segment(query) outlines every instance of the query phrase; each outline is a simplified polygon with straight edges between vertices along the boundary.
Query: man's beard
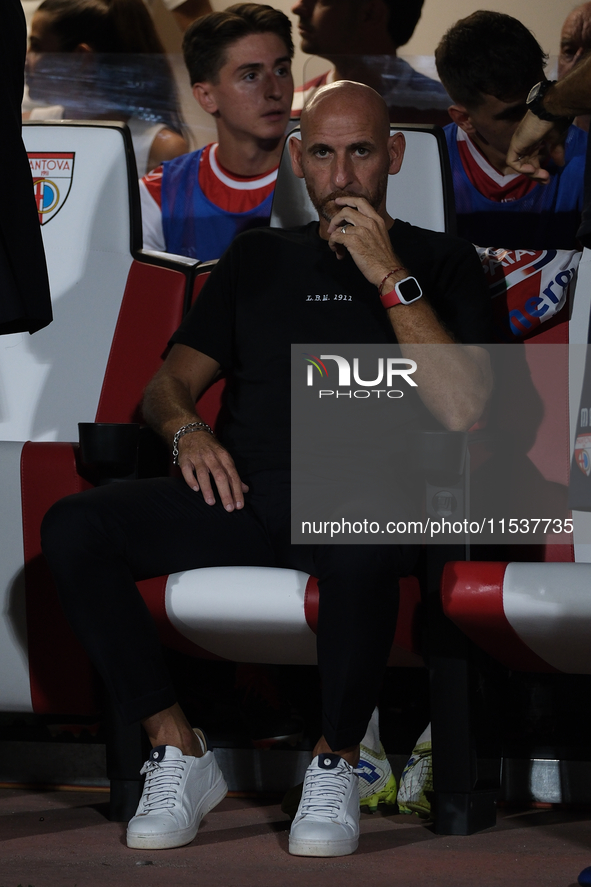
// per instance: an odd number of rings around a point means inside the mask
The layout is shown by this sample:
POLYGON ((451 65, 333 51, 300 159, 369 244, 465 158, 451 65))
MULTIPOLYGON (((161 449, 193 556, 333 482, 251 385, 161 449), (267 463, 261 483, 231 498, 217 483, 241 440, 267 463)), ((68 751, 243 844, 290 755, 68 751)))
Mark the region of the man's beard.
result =
POLYGON ((325 197, 319 198, 311 184, 306 181, 306 187, 311 200, 320 217, 328 222, 344 208, 340 206, 336 206, 329 212, 328 207, 336 198, 343 197, 364 197, 377 212, 382 204, 387 189, 388 179, 388 173, 385 173, 380 179, 374 191, 367 194, 360 194, 347 190, 336 190, 332 192, 325 197))

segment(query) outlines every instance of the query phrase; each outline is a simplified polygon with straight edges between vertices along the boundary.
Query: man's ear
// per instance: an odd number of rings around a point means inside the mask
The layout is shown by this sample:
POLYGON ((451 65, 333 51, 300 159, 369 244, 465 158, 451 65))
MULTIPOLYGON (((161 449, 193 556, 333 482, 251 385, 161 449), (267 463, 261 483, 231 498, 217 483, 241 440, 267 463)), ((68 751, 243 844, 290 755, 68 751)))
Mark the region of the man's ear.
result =
POLYGON ((388 144, 388 149, 390 157, 390 163, 388 173, 390 176, 398 173, 401 167, 405 151, 406 141, 403 133, 399 132, 389 137, 388 144))
POLYGON ((476 130, 469 112, 464 106, 457 105, 448 106, 448 112, 453 122, 468 135, 475 134, 476 130))
POLYGON ((302 158, 303 150, 301 140, 295 136, 292 136, 288 143, 292 167, 294 174, 300 178, 304 178, 304 173, 302 165, 302 158))
POLYGON ((206 82, 197 83, 193 84, 192 89, 193 95, 196 100, 205 111, 212 115, 217 115, 218 107, 212 88, 212 84, 206 81, 206 82))

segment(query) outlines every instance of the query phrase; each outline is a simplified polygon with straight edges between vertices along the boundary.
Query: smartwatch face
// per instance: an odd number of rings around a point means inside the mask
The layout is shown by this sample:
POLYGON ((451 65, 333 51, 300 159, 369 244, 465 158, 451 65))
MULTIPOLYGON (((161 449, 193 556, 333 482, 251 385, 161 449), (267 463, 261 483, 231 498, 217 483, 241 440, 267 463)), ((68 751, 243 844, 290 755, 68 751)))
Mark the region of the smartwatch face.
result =
POLYGON ((422 291, 416 279, 410 277, 405 279, 396 285, 396 290, 401 300, 402 301, 407 304, 416 300, 422 296, 422 291))

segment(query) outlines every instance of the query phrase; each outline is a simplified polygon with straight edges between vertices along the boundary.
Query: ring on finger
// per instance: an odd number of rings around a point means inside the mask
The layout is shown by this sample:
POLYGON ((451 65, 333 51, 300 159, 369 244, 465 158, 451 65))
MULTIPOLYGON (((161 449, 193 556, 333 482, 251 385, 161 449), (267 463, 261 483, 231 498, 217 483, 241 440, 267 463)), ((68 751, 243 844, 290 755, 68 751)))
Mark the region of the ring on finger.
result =
POLYGON ((341 229, 341 233, 344 235, 346 233, 347 227, 348 226, 343 226, 341 229))

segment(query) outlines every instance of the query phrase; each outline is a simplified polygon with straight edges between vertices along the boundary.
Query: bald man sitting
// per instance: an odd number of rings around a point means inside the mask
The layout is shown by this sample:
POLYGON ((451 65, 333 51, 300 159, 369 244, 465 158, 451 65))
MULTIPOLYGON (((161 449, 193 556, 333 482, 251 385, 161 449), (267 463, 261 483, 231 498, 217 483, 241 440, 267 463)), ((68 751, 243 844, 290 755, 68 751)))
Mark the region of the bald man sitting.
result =
POLYGON ((427 409, 446 429, 467 429, 479 418, 491 388, 488 352, 478 344, 489 341, 489 300, 477 255, 467 242, 392 219, 386 211, 386 182, 403 164, 404 135, 391 136, 386 106, 376 92, 360 84, 343 81, 319 90, 302 116, 302 141, 290 142, 294 172, 304 179, 320 220, 297 229, 255 229, 238 237, 217 265, 195 305, 172 338, 170 354, 146 391, 143 414, 171 447, 177 443, 183 479, 159 478, 106 486, 61 500, 46 515, 42 541, 66 614, 104 680, 125 722, 142 721, 152 745, 141 803, 127 830, 128 847, 150 849, 180 846, 194 839, 201 818, 224 797, 227 786, 201 731, 193 731, 177 703, 151 620, 133 580, 211 565, 271 565, 303 570, 319 578, 318 661, 322 685, 323 731, 306 774, 301 802, 290 833, 289 850, 296 855, 341 856, 356 850, 359 833, 358 763, 360 742, 375 706, 395 630, 399 579, 413 568, 416 547, 396 545, 290 545, 290 347, 292 343, 465 343, 455 364, 418 366, 419 398, 408 400, 413 417, 427 409), (220 371, 228 374, 230 416, 219 441, 195 411, 195 401, 220 371), (317 301, 306 298, 310 292, 347 294, 347 299, 317 301))

